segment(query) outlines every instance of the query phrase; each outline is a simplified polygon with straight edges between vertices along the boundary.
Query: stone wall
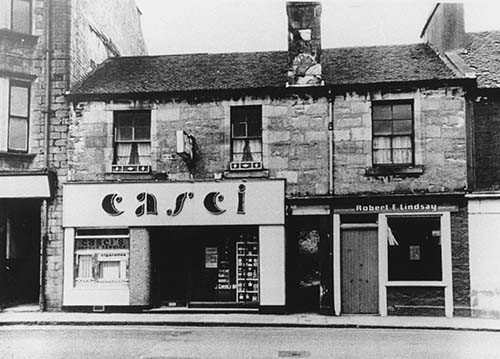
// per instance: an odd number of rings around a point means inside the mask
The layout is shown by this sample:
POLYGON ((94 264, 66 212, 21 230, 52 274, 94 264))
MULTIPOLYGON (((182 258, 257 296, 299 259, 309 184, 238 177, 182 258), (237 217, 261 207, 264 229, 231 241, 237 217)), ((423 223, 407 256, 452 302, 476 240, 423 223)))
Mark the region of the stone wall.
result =
POLYGON ((335 194, 440 192, 465 190, 466 184, 466 146, 465 103, 463 91, 459 88, 440 88, 438 89, 417 89, 411 92, 405 92, 347 93, 342 96, 336 96, 334 104, 334 160, 335 194), (375 176, 367 174, 372 167, 372 136, 371 103, 378 100, 414 100, 414 149, 415 166, 423 166, 423 173, 416 176, 391 175, 387 176, 375 176))
MULTIPOLYGON (((242 105, 262 105, 263 147, 263 159, 265 171, 260 171, 255 175, 274 178, 287 178, 287 195, 324 195, 328 193, 328 102, 325 98, 319 99, 290 97, 276 99, 267 98, 252 98, 228 99, 198 103, 194 103, 183 100, 156 102, 105 103, 101 102, 81 103, 75 109, 70 132, 72 146, 69 152, 71 180, 86 181, 125 178, 126 175, 114 175, 110 174, 113 151, 113 111, 128 109, 152 109, 152 174, 145 177, 141 175, 128 175, 135 179, 152 179, 158 176, 172 180, 203 179, 213 179, 215 174, 234 176, 238 174, 228 173, 230 157, 230 107, 242 105), (176 130, 184 130, 195 137, 197 146, 197 159, 190 168, 176 153, 176 130)), ((241 172, 240 177, 252 176, 252 172, 241 172)))

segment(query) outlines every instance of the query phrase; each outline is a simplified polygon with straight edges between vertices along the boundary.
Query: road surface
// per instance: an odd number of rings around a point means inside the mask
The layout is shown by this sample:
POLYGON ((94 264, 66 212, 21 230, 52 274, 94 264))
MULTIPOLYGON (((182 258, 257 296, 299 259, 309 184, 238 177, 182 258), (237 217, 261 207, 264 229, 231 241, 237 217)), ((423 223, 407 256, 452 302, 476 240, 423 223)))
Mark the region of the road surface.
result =
POLYGON ((488 332, 391 329, 334 329, 312 328, 250 328, 204 327, 122 326, 2 326, 0 330, 0 359, 70 359, 77 358, 164 359, 239 358, 333 358, 349 359, 354 358, 382 358, 386 359, 423 358, 455 359, 468 358, 478 359, 487 358, 500 358, 500 333, 488 332))

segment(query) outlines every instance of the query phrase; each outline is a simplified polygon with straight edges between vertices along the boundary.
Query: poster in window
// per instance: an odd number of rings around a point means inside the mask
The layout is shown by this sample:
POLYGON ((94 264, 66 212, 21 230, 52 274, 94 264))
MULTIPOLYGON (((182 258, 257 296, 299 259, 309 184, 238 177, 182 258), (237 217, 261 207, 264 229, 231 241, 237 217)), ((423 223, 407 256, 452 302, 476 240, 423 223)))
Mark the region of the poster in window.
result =
POLYGON ((409 246, 410 256, 410 260, 419 260, 421 259, 420 250, 420 246, 416 245, 412 245, 414 246, 409 246))
POLYGON ((217 268, 218 266, 218 248, 216 247, 206 247, 205 250, 205 268, 217 268))

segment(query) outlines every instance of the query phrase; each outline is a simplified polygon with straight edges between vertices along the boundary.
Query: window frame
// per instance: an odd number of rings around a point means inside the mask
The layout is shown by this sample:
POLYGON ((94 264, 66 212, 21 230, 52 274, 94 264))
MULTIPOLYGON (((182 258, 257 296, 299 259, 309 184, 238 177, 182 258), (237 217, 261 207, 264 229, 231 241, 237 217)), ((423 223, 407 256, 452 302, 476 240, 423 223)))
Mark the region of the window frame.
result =
POLYGON ((30 124, 31 98, 31 83, 26 81, 16 80, 9 80, 8 103, 8 112, 7 135, 7 143, 6 141, 7 152, 16 153, 29 153, 30 124), (26 138, 25 149, 16 149, 10 147, 11 127, 11 119, 13 118, 19 120, 26 120, 26 138), (13 87, 24 88, 27 90, 27 101, 26 116, 13 115, 11 112, 12 110, 12 103, 11 99, 13 87))
POLYGON ((404 100, 382 100, 372 101, 371 106, 371 118, 372 134, 371 138, 372 148, 372 166, 375 168, 402 168, 415 166, 415 115, 414 100, 412 99, 404 100), (395 105, 410 105, 411 109, 411 133, 403 136, 410 136, 411 148, 411 162, 407 163, 394 163, 394 154, 393 137, 400 137, 402 136, 394 133, 394 121, 407 121, 407 119, 395 119, 393 116, 393 112, 392 107, 395 105), (391 131, 390 135, 383 136, 375 135, 374 126, 375 121, 382 121, 384 120, 374 119, 374 107, 379 106, 377 105, 383 106, 391 105, 391 111, 391 131), (390 149, 391 157, 391 163, 376 163, 375 154, 375 137, 382 137, 380 138, 389 137, 391 140, 391 145, 390 149))
POLYGON ((114 285, 128 285, 130 278, 130 234, 128 230, 121 229, 111 230, 96 230, 91 233, 85 233, 85 228, 79 228, 75 230, 73 256, 73 270, 74 274, 73 287, 87 286, 114 285), (127 241, 126 248, 77 248, 77 240, 110 240, 117 239, 122 239, 127 241), (119 262, 119 279, 110 279, 102 278, 99 268, 102 262, 119 262), (79 258, 84 256, 90 256, 91 262, 91 277, 79 277, 80 263, 79 258), (105 261, 103 258, 107 256, 114 259, 105 261))
POLYGON ((236 106, 230 106, 230 163, 255 162, 263 163, 263 126, 262 109, 262 105, 240 105, 236 106), (261 160, 257 161, 253 160, 254 161, 236 161, 234 158, 234 140, 256 140, 260 140, 261 150, 262 151, 253 153, 260 154, 261 160), (256 110, 258 114, 259 127, 260 135, 249 135, 249 124, 252 120, 246 113, 251 110, 256 110), (234 129, 236 121, 238 121, 245 124, 245 128, 246 136, 234 136, 235 129, 234 129), (245 113, 244 121, 241 121, 242 118, 240 117, 242 113, 245 113), (240 113, 236 113, 240 111, 240 113))
MULTIPOLYGON (((387 242, 387 279, 388 283, 408 282, 408 283, 431 282, 440 283, 444 281, 445 272, 443 255, 444 245, 442 215, 438 214, 399 215, 389 214, 386 216, 387 226, 387 232, 389 232, 390 226, 390 221, 394 220, 399 221, 425 220, 438 222, 439 234, 439 245, 437 246, 439 249, 439 253, 434 253, 435 256, 439 257, 439 266, 435 263, 436 269, 439 267, 439 273, 424 273, 424 277, 426 275, 430 277, 435 276, 435 278, 422 278, 422 273, 418 273, 420 277, 415 276, 414 278, 407 277, 409 272, 415 273, 415 267, 408 269, 398 278, 391 278, 391 273, 395 271, 394 266, 391 272, 391 245, 387 242)), ((404 245, 404 249, 408 248, 408 255, 410 255, 411 247, 416 245, 416 243, 422 243, 422 238, 417 241, 418 242, 407 240, 404 244, 399 243, 398 246, 404 245)), ((397 257, 398 261, 392 265, 396 266, 401 265, 401 263, 406 262, 411 266, 415 260, 410 257, 405 261, 397 257)), ((421 244, 417 244, 420 247, 419 252, 420 255, 427 253, 429 248, 433 246, 430 242, 425 250, 421 244)), ((397 237, 395 241, 399 241, 397 237)), ((429 265, 424 263, 426 267, 429 265)))
POLYGON ((113 151, 112 166, 135 167, 146 167, 150 168, 150 164, 144 164, 140 163, 132 164, 118 164, 118 144, 150 144, 150 150, 149 154, 151 162, 152 154, 152 127, 151 110, 118 110, 113 112, 113 151), (120 122, 124 120, 132 120, 132 138, 127 140, 119 139, 119 129, 127 126, 120 126, 120 122), (138 122, 144 121, 147 118, 149 129, 149 134, 148 139, 136 139, 136 127, 147 127, 145 126, 139 126, 135 124, 138 122))
POLYGON ((10 30, 19 33, 32 34, 33 28, 32 20, 33 18, 32 12, 33 6, 32 0, 10 0, 11 9, 10 14, 10 30), (28 16, 28 21, 29 27, 26 32, 15 29, 14 28, 15 23, 14 22, 14 12, 15 6, 14 6, 16 2, 27 2, 29 3, 28 16))

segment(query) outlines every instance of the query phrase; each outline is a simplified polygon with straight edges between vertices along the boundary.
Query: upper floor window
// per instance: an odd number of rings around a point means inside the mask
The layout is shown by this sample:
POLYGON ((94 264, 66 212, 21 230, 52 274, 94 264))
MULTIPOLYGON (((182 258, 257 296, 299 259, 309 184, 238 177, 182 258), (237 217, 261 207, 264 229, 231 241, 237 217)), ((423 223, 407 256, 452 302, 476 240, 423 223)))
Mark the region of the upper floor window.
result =
POLYGON ((16 32, 29 34, 31 31, 31 0, 11 0, 11 30, 16 32))
POLYGON ((114 114, 114 148, 113 171, 120 172, 149 172, 151 163, 151 115, 150 111, 116 111, 114 114))
POLYGON ((8 129, 8 134, 7 147, 8 151, 19 152, 28 152, 29 123, 30 101, 30 83, 11 80, 9 86, 9 106, 8 129))
POLYGON ((392 102, 376 102, 372 103, 372 131, 373 137, 372 141, 373 155, 373 166, 390 166, 413 165, 414 161, 413 122, 413 104, 409 102, 394 101, 392 102))
POLYGON ((262 169, 262 110, 261 106, 236 106, 231 108, 231 169, 262 169))

